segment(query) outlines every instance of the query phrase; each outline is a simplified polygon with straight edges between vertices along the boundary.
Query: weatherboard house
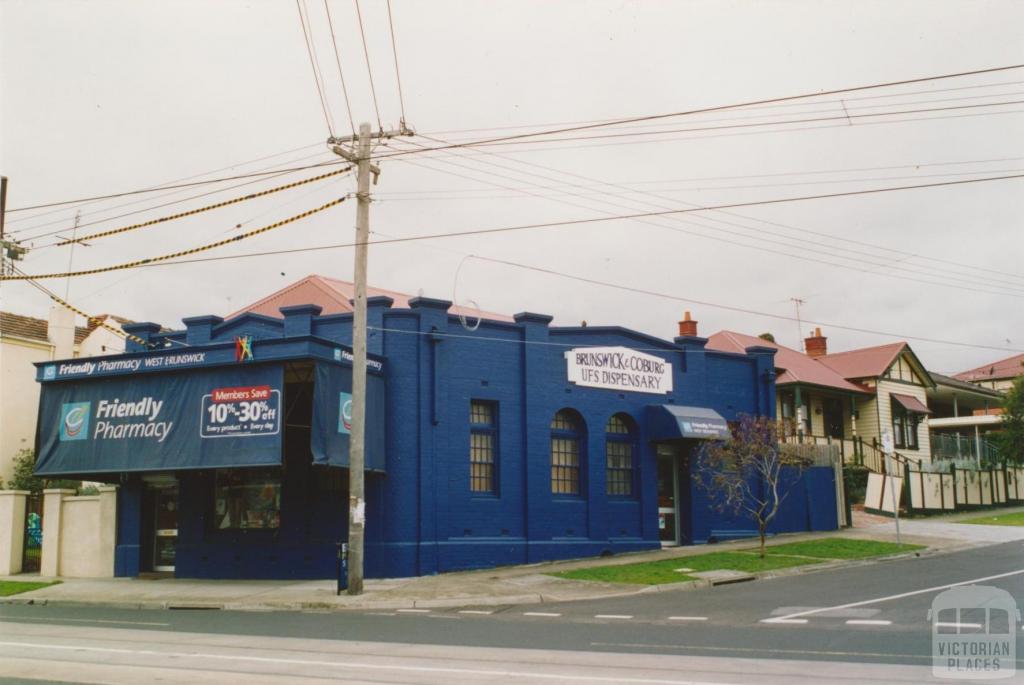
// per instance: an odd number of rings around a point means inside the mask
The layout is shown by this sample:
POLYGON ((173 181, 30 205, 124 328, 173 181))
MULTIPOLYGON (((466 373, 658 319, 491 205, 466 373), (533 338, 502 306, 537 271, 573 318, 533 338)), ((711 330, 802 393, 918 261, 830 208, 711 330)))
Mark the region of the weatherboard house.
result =
MULTIPOLYGON (((368 298, 369 342, 366 449, 366 572, 369 577, 393 577, 657 548, 664 544, 701 543, 751 532, 751 522, 715 511, 692 477, 693 450, 705 441, 728 438, 728 424, 740 414, 775 414, 774 349, 752 345, 741 353, 706 350, 704 339, 686 335, 667 341, 619 327, 554 327, 549 316, 524 312, 513 317, 457 311, 446 300, 379 295, 368 298)), ((150 571, 196 578, 325 578, 334 575, 336 542, 346 540, 351 384, 351 312, 318 304, 289 304, 302 288, 229 317, 201 316, 184 319, 185 329, 169 331, 149 322, 124 325, 134 339, 122 355, 37 363, 40 391, 37 473, 48 477, 71 476, 118 485, 112 575, 131 576, 150 571)), ((775 532, 837 528, 833 470, 812 467, 789 496, 774 526, 775 532)))

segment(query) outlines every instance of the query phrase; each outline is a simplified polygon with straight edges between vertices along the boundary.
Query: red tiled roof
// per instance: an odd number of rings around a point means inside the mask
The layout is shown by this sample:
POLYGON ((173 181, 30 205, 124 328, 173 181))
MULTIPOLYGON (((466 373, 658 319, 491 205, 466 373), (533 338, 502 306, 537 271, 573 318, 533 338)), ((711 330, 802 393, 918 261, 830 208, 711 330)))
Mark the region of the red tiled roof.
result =
POLYGON ((1024 374, 1024 354, 1020 354, 960 373, 953 377, 963 381, 972 381, 1014 378, 1024 374))
POLYGON ((776 349, 775 367, 781 371, 776 380, 777 385, 796 384, 806 384, 863 394, 871 392, 850 382, 826 366, 801 352, 760 338, 730 331, 721 331, 709 337, 706 348, 723 351, 743 353, 747 347, 758 345, 776 349))
POLYGON ((820 362, 846 379, 868 378, 881 376, 907 347, 907 342, 897 342, 879 346, 826 355, 818 358, 820 362))
MULTIPOLYGON (((354 297, 354 283, 316 275, 311 275, 231 314, 226 318, 233 318, 241 314, 249 312, 280 318, 280 307, 308 304, 319 305, 322 309, 322 315, 352 312, 353 308, 350 302, 354 297)), ((462 306, 453 305, 449 310, 451 314, 502 321, 512 321, 513 317, 462 306)), ((372 287, 367 288, 368 297, 387 296, 394 300, 394 307, 407 309, 409 300, 416 296, 372 287)))
MULTIPOLYGON (((7 312, 0 312, 0 335, 14 337, 48 343, 48 320, 7 312)), ((91 333, 92 328, 76 326, 75 331, 75 345, 80 343, 91 333)))

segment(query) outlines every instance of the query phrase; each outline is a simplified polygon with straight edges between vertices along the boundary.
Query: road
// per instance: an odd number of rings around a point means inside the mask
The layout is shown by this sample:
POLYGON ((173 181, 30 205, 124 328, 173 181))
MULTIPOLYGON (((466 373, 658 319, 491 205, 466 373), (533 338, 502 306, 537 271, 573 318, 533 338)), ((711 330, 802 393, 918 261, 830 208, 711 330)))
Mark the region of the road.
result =
MULTIPOLYGON (((785 683, 792 685, 829 680, 855 682, 920 682, 930 679, 932 633, 926 614, 935 595, 951 583, 971 582, 1003 588, 1024 606, 1024 544, 1018 541, 962 552, 893 561, 712 588, 663 592, 596 601, 537 605, 389 611, 296 612, 158 611, 11 605, 0 607, 0 674, 57 681, 86 682, 310 682, 327 678, 356 682, 422 683, 447 682, 785 683)), ((1017 665, 1024 676, 1024 641, 1017 630, 1017 665)))

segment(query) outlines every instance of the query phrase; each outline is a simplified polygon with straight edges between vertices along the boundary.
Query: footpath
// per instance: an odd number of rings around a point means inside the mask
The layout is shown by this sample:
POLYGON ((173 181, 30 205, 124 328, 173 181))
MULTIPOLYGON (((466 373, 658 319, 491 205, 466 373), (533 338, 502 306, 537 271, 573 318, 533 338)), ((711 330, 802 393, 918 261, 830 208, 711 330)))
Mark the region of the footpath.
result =
MULTIPOLYGON (((0 599, 0 603, 94 606, 141 609, 216 609, 262 611, 287 610, 322 611, 352 609, 404 609, 529 604, 603 598, 707 586, 707 581, 661 585, 632 585, 563 579, 548 574, 582 568, 643 562, 685 557, 715 551, 735 551, 756 545, 756 541, 746 540, 707 546, 677 547, 605 558, 552 562, 484 570, 456 572, 414 578, 366 580, 362 596, 336 595, 334 580, 298 581, 259 581, 117 578, 95 579, 63 579, 59 584, 0 599)), ((900 521, 902 542, 927 546, 921 555, 931 555, 1024 539, 1024 527, 967 525, 955 521, 978 516, 979 512, 967 514, 900 521)), ((824 533, 784 534, 771 539, 769 545, 837 537, 895 542, 895 526, 893 520, 857 512, 852 528, 824 533)), ((822 564, 770 572, 770 576, 820 572, 851 565, 883 563, 887 558, 822 564)), ((2 579, 24 581, 49 579, 23 574, 2 579)), ((1001 509, 1002 514, 1024 509, 1001 509)))

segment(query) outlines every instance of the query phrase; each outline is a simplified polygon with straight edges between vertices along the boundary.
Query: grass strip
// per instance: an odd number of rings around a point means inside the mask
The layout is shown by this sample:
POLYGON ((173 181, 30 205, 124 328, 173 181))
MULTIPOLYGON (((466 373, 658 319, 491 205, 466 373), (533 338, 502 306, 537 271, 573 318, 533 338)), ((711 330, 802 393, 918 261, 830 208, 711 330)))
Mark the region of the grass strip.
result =
POLYGON ((631 584, 664 584, 689 581, 697 579, 690 573, 717 570, 730 570, 753 573, 824 563, 831 561, 868 558, 923 549, 920 545, 898 544, 887 542, 838 538, 825 538, 817 540, 790 543, 768 547, 765 559, 760 558, 755 548, 709 553, 631 564, 598 566, 553 573, 557 577, 568 579, 631 584))
POLYGON ((36 582, 24 581, 0 581, 0 597, 4 597, 40 589, 54 585, 61 581, 40 581, 36 582))

